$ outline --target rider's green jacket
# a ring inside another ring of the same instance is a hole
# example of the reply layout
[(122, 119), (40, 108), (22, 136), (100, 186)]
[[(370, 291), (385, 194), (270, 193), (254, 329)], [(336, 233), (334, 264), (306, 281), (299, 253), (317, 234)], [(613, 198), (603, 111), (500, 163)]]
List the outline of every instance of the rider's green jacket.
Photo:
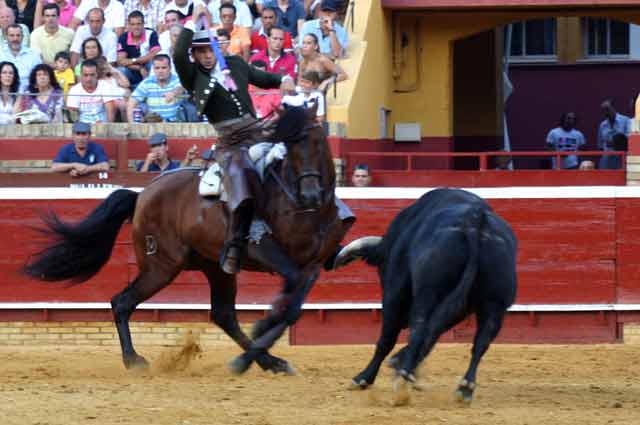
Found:
[(261, 71), (248, 64), (239, 56), (225, 56), (226, 61), (238, 90), (230, 93), (218, 84), (208, 71), (197, 64), (190, 61), (189, 54), (194, 33), (190, 29), (184, 28), (181, 32), (176, 43), (174, 51), (174, 59), (175, 67), (183, 87), (193, 94), (198, 113), (206, 115), (212, 124), (231, 119), (240, 117), (248, 113), (255, 117), (255, 113), (248, 89), (249, 84), (265, 89), (279, 88), (283, 77), (276, 74)]

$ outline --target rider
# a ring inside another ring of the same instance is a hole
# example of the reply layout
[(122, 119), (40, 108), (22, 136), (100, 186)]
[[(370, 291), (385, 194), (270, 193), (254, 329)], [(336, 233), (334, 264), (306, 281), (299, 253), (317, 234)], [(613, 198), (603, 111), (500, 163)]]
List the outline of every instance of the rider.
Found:
[[(224, 170), (223, 183), (228, 198), (226, 203), (230, 213), (230, 221), (227, 226), (226, 241), (222, 252), (220, 262), (225, 273), (233, 274), (239, 272), (241, 256), (246, 246), (249, 230), (254, 212), (254, 194), (251, 188), (255, 187), (258, 177), (248, 156), (248, 147), (260, 140), (261, 130), (255, 118), (255, 114), (248, 90), (248, 85), (252, 84), (265, 89), (280, 88), (284, 91), (291, 92), (295, 91), (295, 85), (291, 77), (261, 71), (249, 65), (240, 56), (224, 56), (236, 86), (235, 90), (225, 86), (225, 76), (212, 49), (208, 30), (195, 32), (195, 25), (203, 14), (207, 17), (207, 10), (202, 6), (194, 8), (192, 21), (187, 23), (178, 38), (174, 51), (175, 67), (183, 87), (193, 94), (198, 112), (206, 116), (218, 133), (219, 139), (216, 151), (216, 160)], [(194, 62), (189, 59), (189, 47), (191, 49)]]

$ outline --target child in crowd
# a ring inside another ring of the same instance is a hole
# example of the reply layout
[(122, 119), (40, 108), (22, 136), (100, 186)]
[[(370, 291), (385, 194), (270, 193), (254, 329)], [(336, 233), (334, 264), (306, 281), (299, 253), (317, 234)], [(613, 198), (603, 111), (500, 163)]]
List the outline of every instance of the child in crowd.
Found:
[(322, 123), (325, 118), (325, 102), (324, 95), (318, 89), (321, 82), (320, 74), (316, 71), (310, 71), (306, 71), (298, 78), (297, 95), (287, 95), (282, 98), (282, 104), (287, 104), (293, 106), (303, 106), (306, 108), (310, 108), (317, 103), (316, 121)]
[(54, 72), (56, 80), (63, 90), (65, 96), (68, 94), (69, 88), (75, 84), (75, 76), (73, 71), (70, 67), (70, 53), (65, 51), (61, 51), (56, 54), (54, 58), (55, 64), (55, 68)]

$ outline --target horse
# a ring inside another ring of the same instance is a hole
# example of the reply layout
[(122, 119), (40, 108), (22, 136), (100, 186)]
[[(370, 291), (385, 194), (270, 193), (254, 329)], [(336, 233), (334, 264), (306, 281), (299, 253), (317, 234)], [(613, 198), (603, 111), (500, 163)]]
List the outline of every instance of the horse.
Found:
[(288, 152), (284, 159), (266, 169), (256, 213), (270, 228), (257, 243), (248, 243), (241, 269), (278, 274), (283, 278), (283, 285), (268, 315), (254, 324), (251, 339), (243, 332), (238, 323), (235, 307), (237, 287), (236, 276), (223, 272), (218, 261), (223, 246), (228, 213), (220, 198), (203, 198), (198, 194), (199, 170), (183, 169), (161, 175), (155, 179), (140, 193), (125, 189), (115, 190), (83, 220), (75, 224), (63, 222), (53, 211), (43, 217), (45, 225), (41, 230), (47, 233), (51, 241), (42, 251), (31, 256), (22, 270), (30, 277), (47, 282), (66, 281), (76, 284), (89, 280), (108, 262), (117, 236), (123, 223), (130, 218), (132, 225), (132, 242), (140, 274), (110, 301), (122, 351), (123, 362), (126, 368), (148, 368), (148, 362), (134, 350), (128, 321), (137, 306), (171, 283), (181, 270), (200, 270), (208, 280), (211, 293), (211, 319), (245, 351), (230, 363), (231, 371), (236, 374), (244, 373), (254, 361), (263, 369), (277, 373), (295, 373), (288, 361), (271, 355), (268, 351), (287, 328), (295, 323), (302, 313), (302, 305), (325, 263), (329, 265), (353, 220), (340, 220), (335, 200), (336, 177), (332, 157), (324, 129), (314, 121), (314, 109), (288, 108), (277, 123), (274, 140), (283, 141)]

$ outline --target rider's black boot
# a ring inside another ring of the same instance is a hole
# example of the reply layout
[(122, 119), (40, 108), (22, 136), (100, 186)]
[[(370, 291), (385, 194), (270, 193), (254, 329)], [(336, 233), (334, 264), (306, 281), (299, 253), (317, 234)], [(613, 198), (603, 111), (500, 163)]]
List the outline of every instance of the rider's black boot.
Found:
[(240, 271), (242, 258), (245, 252), (247, 244), (249, 232), (253, 216), (253, 207), (250, 205), (242, 205), (231, 213), (230, 221), (227, 233), (228, 237), (222, 250), (220, 260), (220, 264), (223, 271), (229, 274), (235, 274)]

